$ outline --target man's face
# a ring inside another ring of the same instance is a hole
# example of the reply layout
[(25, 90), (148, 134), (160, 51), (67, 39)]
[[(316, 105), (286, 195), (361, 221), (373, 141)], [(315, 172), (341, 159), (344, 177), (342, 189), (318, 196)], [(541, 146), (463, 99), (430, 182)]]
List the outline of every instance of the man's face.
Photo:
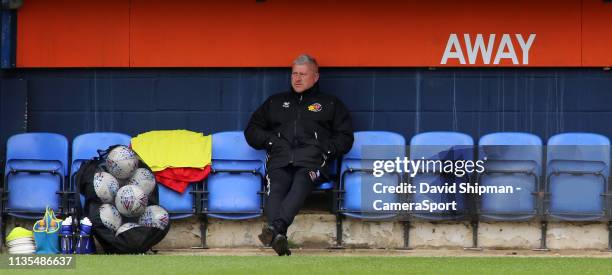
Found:
[(292, 69), (291, 82), (293, 88), (297, 93), (301, 93), (310, 88), (317, 82), (319, 78), (319, 74), (313, 71), (311, 64), (303, 64), (301, 65), (293, 65)]

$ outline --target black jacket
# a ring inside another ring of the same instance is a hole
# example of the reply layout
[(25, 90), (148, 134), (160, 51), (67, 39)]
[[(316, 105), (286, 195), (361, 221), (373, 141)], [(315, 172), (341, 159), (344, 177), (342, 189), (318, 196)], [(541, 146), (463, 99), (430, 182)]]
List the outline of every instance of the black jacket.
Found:
[(246, 140), (254, 149), (266, 149), (268, 153), (267, 169), (269, 170), (290, 165), (311, 168), (317, 168), (326, 174), (330, 162), (335, 158), (341, 156), (349, 151), (353, 143), (353, 129), (350, 114), (342, 102), (333, 96), (319, 93), (318, 82), (313, 87), (301, 93), (291, 91), (270, 96), (253, 114), (245, 131)]

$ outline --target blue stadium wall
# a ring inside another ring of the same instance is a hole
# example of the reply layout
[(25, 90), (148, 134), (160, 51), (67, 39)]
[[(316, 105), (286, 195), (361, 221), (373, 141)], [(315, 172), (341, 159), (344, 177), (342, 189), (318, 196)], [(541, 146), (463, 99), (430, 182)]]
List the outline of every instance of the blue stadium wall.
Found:
[[(323, 68), (320, 82), (322, 90), (340, 97), (352, 112), (355, 130), (382, 130), (398, 132), (408, 139), (417, 133), (437, 130), (465, 132), (476, 139), (485, 134), (500, 131), (523, 131), (533, 133), (545, 139), (557, 133), (575, 131), (596, 132), (612, 138), (612, 72), (599, 69), (423, 69), (405, 68), (389, 69), (367, 68), (361, 69)], [(2, 71), (0, 90), (0, 131), (3, 145), (10, 135), (21, 132), (57, 132), (71, 139), (80, 134), (95, 131), (115, 131), (134, 135), (151, 130), (168, 129), (186, 129), (207, 133), (244, 129), (252, 113), (269, 95), (289, 89), (289, 69), (54, 69)]]

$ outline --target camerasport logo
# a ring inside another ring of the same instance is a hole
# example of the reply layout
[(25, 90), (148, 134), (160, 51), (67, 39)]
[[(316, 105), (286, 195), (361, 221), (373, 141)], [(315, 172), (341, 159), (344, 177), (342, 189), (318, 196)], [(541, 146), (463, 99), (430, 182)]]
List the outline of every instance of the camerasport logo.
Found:
[(318, 103), (314, 103), (308, 106), (308, 110), (314, 112), (320, 112), (322, 109), (322, 105)]

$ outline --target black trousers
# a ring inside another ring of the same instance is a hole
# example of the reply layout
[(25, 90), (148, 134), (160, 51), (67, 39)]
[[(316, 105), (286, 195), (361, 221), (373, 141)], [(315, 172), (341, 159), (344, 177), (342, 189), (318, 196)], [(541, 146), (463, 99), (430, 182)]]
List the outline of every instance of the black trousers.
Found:
[(273, 169), (266, 175), (268, 195), (267, 196), (267, 202), (265, 208), (268, 224), (273, 226), (277, 234), (281, 234), (286, 235), (288, 227), (291, 225), (295, 217), (303, 205), (306, 198), (318, 183), (320, 175), (318, 170), (310, 168), (297, 167), (290, 165), (285, 167)]

